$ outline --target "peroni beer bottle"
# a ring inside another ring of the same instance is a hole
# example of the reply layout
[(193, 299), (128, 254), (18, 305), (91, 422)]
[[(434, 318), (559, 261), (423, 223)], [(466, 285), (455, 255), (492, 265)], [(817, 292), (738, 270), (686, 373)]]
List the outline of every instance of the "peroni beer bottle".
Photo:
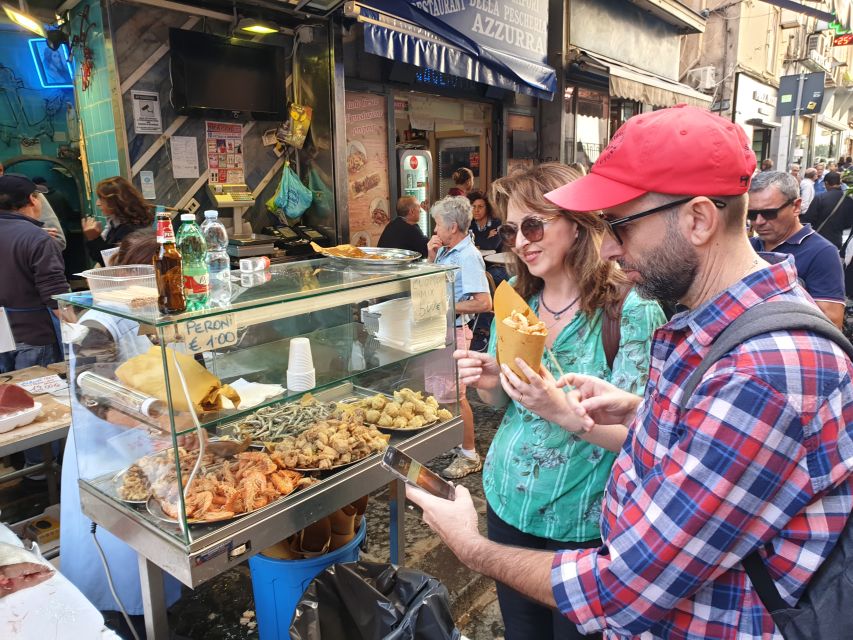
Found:
[(182, 257), (176, 246), (174, 232), (169, 212), (159, 211), (156, 214), (156, 224), (157, 242), (159, 246), (158, 253), (154, 256), (153, 261), (158, 291), (158, 304), (160, 312), (164, 314), (182, 313), (186, 306), (183, 287), (182, 270)]

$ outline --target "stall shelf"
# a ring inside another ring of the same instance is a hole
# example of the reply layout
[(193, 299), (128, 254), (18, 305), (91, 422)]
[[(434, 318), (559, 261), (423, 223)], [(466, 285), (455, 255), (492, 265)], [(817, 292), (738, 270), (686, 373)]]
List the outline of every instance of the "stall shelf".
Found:
[[(249, 279), (232, 276), (230, 305), (172, 316), (162, 315), (141, 290), (99, 301), (87, 292), (58, 296), (65, 319), (75, 318), (69, 334), (77, 337), (67, 347), (72, 416), (82, 510), (97, 524), (122, 539), (138, 553), (148, 638), (155, 640), (168, 637), (162, 582), (163, 570), (193, 588), (364, 495), (391, 484), (391, 562), (403, 559), (403, 486), (381, 467), (378, 452), (331, 470), (305, 474), (320, 481), (227, 520), (200, 523), (187, 516), (186, 494), (176, 488), (212, 472), (221, 461), (207, 459), (192, 476), (194, 449), (201, 434), (204, 450), (218, 437), (240, 437), (239, 426), (261, 409), (293, 403), (325, 403), (381, 394), (387, 398), (407, 387), (428, 397), (434, 386), (427, 379), (439, 381), (439, 418), (408, 431), (389, 431), (390, 443), (420, 460), (429, 460), (461, 443), (462, 430), (453, 357), (455, 316), (453, 290), (454, 269), (420, 262), (387, 270), (366, 264), (353, 266), (323, 259), (280, 265)], [(315, 375), (314, 389), (297, 392), (285, 390), (245, 408), (231, 390), (247, 383), (286, 385), (290, 340), (296, 336), (310, 339)], [(127, 468), (155, 457), (173, 472), (135, 503), (124, 500), (120, 490)], [(170, 520), (161, 507), (163, 501), (177, 513)]]

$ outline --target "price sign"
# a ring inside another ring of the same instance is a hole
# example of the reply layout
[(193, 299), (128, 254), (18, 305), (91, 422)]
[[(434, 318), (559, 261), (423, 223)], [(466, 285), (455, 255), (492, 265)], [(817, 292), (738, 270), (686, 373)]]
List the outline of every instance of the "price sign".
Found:
[(16, 384), (28, 392), (32, 395), (37, 395), (54, 392), (66, 389), (68, 386), (67, 382), (62, 380), (58, 375), (54, 374), (16, 383)]
[(234, 314), (227, 314), (213, 318), (208, 318), (186, 321), (185, 326), (187, 348), (192, 353), (200, 353), (236, 344), (238, 340), (237, 331), (238, 327)]
[(446, 315), (447, 309), (446, 286), (446, 277), (444, 273), (439, 273), (411, 279), (411, 296), (413, 312), (413, 321), (418, 322), (430, 318)]

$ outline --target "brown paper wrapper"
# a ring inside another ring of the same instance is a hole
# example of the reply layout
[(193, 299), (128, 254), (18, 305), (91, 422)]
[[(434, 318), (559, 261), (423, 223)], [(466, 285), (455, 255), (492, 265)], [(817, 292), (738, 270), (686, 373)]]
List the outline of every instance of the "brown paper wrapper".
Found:
[(526, 376), (520, 371), (515, 362), (515, 358), (520, 358), (535, 371), (539, 372), (547, 335), (533, 335), (522, 333), (503, 323), (503, 319), (510, 316), (514, 310), (526, 316), (530, 324), (540, 321), (526, 302), (507, 281), (503, 281), (496, 290), (494, 298), (494, 311), (497, 334), (497, 360), (499, 364), (506, 363), (514, 373), (525, 382), (529, 382)]

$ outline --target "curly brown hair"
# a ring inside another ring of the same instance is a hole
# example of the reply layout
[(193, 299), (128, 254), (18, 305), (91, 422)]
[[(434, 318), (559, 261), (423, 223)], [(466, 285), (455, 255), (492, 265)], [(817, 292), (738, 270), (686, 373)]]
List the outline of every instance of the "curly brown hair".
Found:
[[(541, 164), (532, 168), (514, 172), (509, 176), (497, 179), (491, 184), (489, 198), (500, 214), (501, 219), (506, 220), (507, 205), (511, 202), (528, 211), (545, 216), (557, 214), (562, 215), (577, 225), (578, 235), (565, 258), (565, 267), (576, 279), (580, 294), (580, 310), (590, 316), (599, 308), (611, 310), (617, 308), (630, 284), (626, 277), (613, 262), (603, 260), (600, 255), (601, 242), (607, 227), (596, 212), (575, 212), (562, 209), (544, 198), (545, 194), (581, 177), (578, 171), (563, 164), (553, 162)], [(525, 264), (512, 252), (513, 271), (518, 275), (514, 287), (525, 300), (542, 291), (544, 284), (543, 280), (531, 274)]]
[(152, 224), (154, 219), (153, 207), (146, 203), (141, 193), (127, 180), (119, 175), (101, 181), (97, 184), (96, 191), (98, 197), (102, 199), (107, 206), (109, 214), (115, 216), (120, 224), (130, 224), (142, 226)]

